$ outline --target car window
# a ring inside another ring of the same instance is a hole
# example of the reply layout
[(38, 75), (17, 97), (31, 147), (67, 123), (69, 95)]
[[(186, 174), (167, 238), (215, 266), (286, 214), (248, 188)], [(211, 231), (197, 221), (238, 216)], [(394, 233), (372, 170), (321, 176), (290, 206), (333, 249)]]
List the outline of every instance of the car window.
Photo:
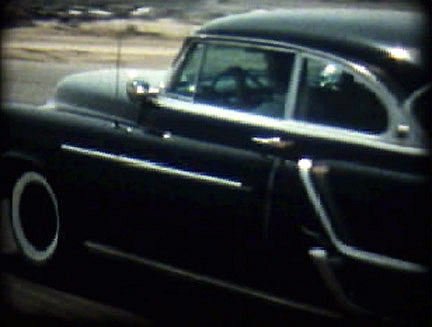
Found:
[[(177, 77), (174, 81), (170, 91), (176, 93), (184, 95), (188, 94), (194, 97), (194, 102), (219, 106), (225, 108), (244, 111), (260, 115), (279, 118), (284, 118), (285, 100), (292, 69), (294, 58), (294, 54), (273, 51), (244, 46), (237, 46), (214, 44), (207, 44), (201, 65), (197, 64), (191, 58), (197, 58), (199, 54), (189, 54)], [(200, 74), (196, 84), (192, 82), (199, 70)], [(192, 52), (200, 52), (200, 47), (195, 47)]]
[(200, 65), (204, 48), (204, 44), (194, 44), (188, 52), (178, 72), (174, 77), (171, 85), (168, 90), (170, 92), (184, 96), (194, 96), (196, 92), (196, 84)]
[(365, 132), (378, 133), (386, 130), (388, 119), (386, 109), (374, 92), (369, 89), (351, 73), (344, 70), (342, 65), (328, 61), (309, 58), (305, 59), (297, 97), (295, 112), (295, 119)]

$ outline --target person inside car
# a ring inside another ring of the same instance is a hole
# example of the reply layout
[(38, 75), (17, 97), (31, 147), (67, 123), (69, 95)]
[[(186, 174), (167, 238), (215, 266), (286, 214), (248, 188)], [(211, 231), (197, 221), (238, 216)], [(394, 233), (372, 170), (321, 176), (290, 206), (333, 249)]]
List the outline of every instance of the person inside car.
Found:
[(286, 59), (291, 59), (285, 53), (273, 52), (268, 52), (267, 54), (269, 87), (271, 90), (270, 96), (255, 108), (252, 112), (259, 115), (277, 118), (284, 118), (285, 103), (289, 81), (293, 63), (293, 61)]

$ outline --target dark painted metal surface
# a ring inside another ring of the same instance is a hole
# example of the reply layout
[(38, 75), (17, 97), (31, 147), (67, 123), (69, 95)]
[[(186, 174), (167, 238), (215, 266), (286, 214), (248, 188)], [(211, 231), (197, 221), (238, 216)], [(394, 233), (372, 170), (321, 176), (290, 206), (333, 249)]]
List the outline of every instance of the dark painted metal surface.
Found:
[[(428, 13), (403, 11), (388, 9), (366, 9), (350, 8), (314, 9), (307, 9), (258, 11), (219, 19), (207, 24), (197, 31), (198, 35), (210, 35), (247, 37), (288, 43), (288, 44), (305, 46), (318, 50), (339, 55), (363, 63), (384, 69), (391, 80), (403, 87), (403, 91), (406, 95), (430, 80), (428, 68), (429, 59), (427, 45), (427, 41), (430, 36), (429, 21)], [(403, 58), (397, 58), (395, 51), (407, 51), (410, 55)]]
[[(61, 81), (53, 100), (43, 107), (15, 104), (3, 105), (1, 168), (2, 197), (9, 198), (14, 191), (14, 181), (25, 171), (37, 171), (44, 175), (57, 195), (61, 220), (61, 241), (93, 241), (102, 249), (115, 248), (116, 257), (170, 272), (179, 277), (192, 276), (200, 282), (217, 281), (215, 285), (231, 285), (230, 291), (255, 296), (255, 291), (281, 300), (288, 310), (312, 306), (337, 315), (367, 313), (373, 316), (395, 316), (398, 310), (417, 310), (418, 302), (428, 297), (429, 256), (430, 223), (425, 213), (429, 207), (427, 194), (430, 183), (426, 168), (429, 162), (428, 146), (413, 136), (409, 144), (387, 132), (372, 136), (361, 132), (329, 130), (324, 126), (265, 118), (175, 99), (167, 92), (140, 106), (131, 102), (126, 95), (127, 72), (122, 72), (119, 85), (115, 84), (115, 71), (75, 74)], [(241, 40), (240, 45), (266, 44), (269, 39), (295, 43), (307, 53), (317, 49), (346, 56), (347, 60), (392, 66), (391, 60), (378, 58), (383, 46), (393, 46), (399, 41), (408, 49), (413, 45), (410, 40), (394, 35), (396, 24), (391, 18), (406, 17), (406, 29), (416, 26), (416, 15), (386, 11), (374, 13), (369, 24), (364, 19), (370, 11), (343, 11), (333, 20), (327, 10), (305, 10), (296, 15), (290, 12), (246, 14), (211, 23), (196, 34), (261, 38)], [(405, 79), (398, 84), (407, 93), (387, 94), (387, 102), (397, 106), (397, 100), (426, 80), (420, 79), (408, 87)], [(398, 64), (415, 79), (420, 65), (402, 62)], [(387, 108), (395, 122), (400, 120), (400, 108)], [(412, 123), (413, 135), (421, 134), (418, 124)], [(148, 82), (159, 81), (162, 75), (158, 72)], [(341, 298), (354, 303), (345, 306)], [(382, 86), (375, 80), (377, 91)]]

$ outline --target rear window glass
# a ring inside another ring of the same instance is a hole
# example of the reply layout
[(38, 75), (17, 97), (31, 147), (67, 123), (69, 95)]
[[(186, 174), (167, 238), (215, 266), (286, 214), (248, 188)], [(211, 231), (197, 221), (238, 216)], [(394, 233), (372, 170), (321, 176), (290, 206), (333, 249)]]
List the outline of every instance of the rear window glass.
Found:
[(353, 74), (344, 70), (340, 64), (324, 60), (312, 59), (306, 59), (303, 67), (301, 79), (298, 92), (295, 115), (296, 119), (330, 126), (339, 127), (365, 132), (375, 133), (379, 133), (386, 130), (388, 121), (387, 112), (384, 106), (373, 91), (369, 89)]

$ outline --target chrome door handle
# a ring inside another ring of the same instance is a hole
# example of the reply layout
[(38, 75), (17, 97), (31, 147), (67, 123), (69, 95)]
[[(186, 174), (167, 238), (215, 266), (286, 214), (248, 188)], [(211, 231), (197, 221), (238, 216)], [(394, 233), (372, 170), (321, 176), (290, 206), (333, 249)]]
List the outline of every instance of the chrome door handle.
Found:
[(286, 140), (284, 140), (279, 137), (253, 137), (252, 136), (251, 141), (257, 144), (262, 145), (268, 146), (280, 149), (284, 149), (292, 146), (296, 143), (294, 141)]
[(111, 123), (111, 127), (115, 129), (120, 130), (125, 132), (130, 133), (133, 131), (133, 127), (130, 126), (119, 122), (118, 121), (114, 121)]

